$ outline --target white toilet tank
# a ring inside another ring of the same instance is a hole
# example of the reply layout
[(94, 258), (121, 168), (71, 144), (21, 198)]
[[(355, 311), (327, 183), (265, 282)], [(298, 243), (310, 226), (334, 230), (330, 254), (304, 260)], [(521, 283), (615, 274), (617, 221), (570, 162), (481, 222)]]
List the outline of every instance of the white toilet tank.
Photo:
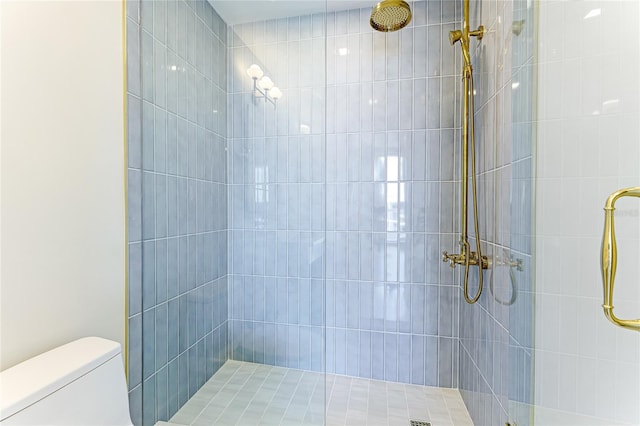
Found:
[(0, 425), (97, 425), (128, 426), (133, 425), (130, 418), (127, 391), (120, 344), (112, 341), (96, 337), (88, 337), (64, 345), (30, 359), (0, 373)]

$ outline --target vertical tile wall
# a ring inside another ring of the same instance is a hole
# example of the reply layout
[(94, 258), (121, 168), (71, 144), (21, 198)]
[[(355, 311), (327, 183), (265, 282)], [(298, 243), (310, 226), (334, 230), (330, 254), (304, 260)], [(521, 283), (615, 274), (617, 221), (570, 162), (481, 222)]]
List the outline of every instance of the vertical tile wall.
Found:
[[(537, 423), (550, 425), (571, 424), (640, 424), (640, 333), (616, 327), (605, 318), (601, 307), (603, 294), (600, 267), (600, 250), (603, 228), (603, 208), (608, 195), (622, 188), (640, 186), (639, 76), (640, 71), (639, 2), (615, 1), (540, 1), (538, 53), (536, 64), (539, 88), (538, 107), (539, 111), (536, 180), (536, 315), (535, 398)], [(640, 314), (640, 218), (638, 198), (623, 198), (616, 203), (615, 222), (618, 239), (618, 264), (614, 297), (616, 315), (625, 318), (638, 318)]]
[(509, 379), (502, 382), (503, 393), (508, 392), (510, 422), (522, 425), (532, 424), (531, 416), (534, 399), (534, 336), (535, 324), (534, 313), (535, 297), (534, 274), (534, 217), (535, 213), (534, 194), (534, 160), (536, 107), (534, 102), (536, 86), (534, 69), (535, 23), (534, 4), (525, 0), (513, 0), (512, 24), (508, 29), (511, 35), (511, 122), (504, 122), (504, 132), (511, 135), (511, 145), (506, 148), (511, 157), (510, 186), (510, 203), (503, 208), (510, 209), (510, 233), (509, 238), (510, 246), (502, 257), (511, 261), (521, 261), (521, 267), (501, 266), (503, 276), (496, 283), (496, 289), (509, 296), (500, 298), (514, 301), (509, 307)]
[(128, 106), (129, 326), (129, 391), (132, 419), (136, 425), (150, 425), (159, 420), (168, 420), (227, 359), (227, 199), (226, 174), (226, 26), (206, 1), (127, 1)]
[[(488, 31), (481, 42), (472, 41), (471, 45), (474, 67), (476, 119), (476, 138), (478, 157), (479, 222), (484, 254), (493, 258), (493, 268), (484, 272), (484, 292), (478, 303), (470, 306), (461, 301), (460, 314), (460, 386), (463, 397), (475, 424), (504, 424), (508, 419), (520, 425), (529, 424), (532, 399), (533, 296), (531, 267), (532, 247), (532, 210), (533, 72), (533, 3), (519, 0), (472, 2), (470, 27), (475, 28), (482, 23)], [(470, 289), (473, 294), (478, 284), (477, 268), (472, 271)], [(521, 262), (521, 267), (508, 265), (512, 261)]]
[[(447, 32), (455, 27), (456, 2), (413, 2), (414, 19), (408, 28), (394, 34), (373, 33), (368, 24), (370, 9), (359, 9), (234, 26), (230, 34), (230, 107), (230, 319), (232, 358), (309, 369), (322, 369), (323, 297), (326, 301), (326, 371), (349, 375), (429, 385), (457, 386), (457, 318), (458, 295), (451, 271), (439, 261), (441, 248), (453, 246), (453, 218), (452, 214), (454, 115), (458, 82), (454, 51), (448, 45)], [(277, 108), (251, 99), (251, 81), (244, 71), (253, 62), (259, 63), (285, 93)], [(326, 149), (324, 141), (325, 65), (325, 19), (327, 40), (326, 111)], [(326, 276), (326, 295), (321, 280)], [(326, 263), (322, 259), (326, 243)]]
[[(229, 306), (230, 356), (234, 359), (318, 371), (324, 370), (324, 282), (325, 78), (325, 15), (317, 14), (237, 25), (229, 29), (229, 217), (230, 232), (229, 251)], [(245, 71), (255, 62), (284, 93), (276, 107), (261, 98), (255, 99), (252, 92), (253, 83)]]
[(408, 27), (393, 33), (374, 32), (369, 25), (370, 8), (331, 13), (327, 16), (327, 209), (326, 276), (327, 372), (392, 381), (448, 387), (457, 387), (457, 319), (458, 293), (454, 284), (452, 271), (440, 261), (440, 251), (452, 245), (453, 144), (456, 122), (454, 116), (459, 81), (454, 52), (448, 45), (448, 32), (455, 27), (457, 2), (428, 2), (412, 2), (413, 19)]

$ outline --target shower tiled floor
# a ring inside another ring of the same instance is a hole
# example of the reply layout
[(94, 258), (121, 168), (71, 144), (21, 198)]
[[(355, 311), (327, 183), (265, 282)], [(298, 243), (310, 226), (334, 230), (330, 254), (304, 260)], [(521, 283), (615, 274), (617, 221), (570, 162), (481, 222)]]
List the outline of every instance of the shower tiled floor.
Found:
[[(322, 425), (324, 420), (325, 388), (325, 374), (229, 360), (170, 420), (171, 424), (193, 425)], [(434, 426), (454, 425), (459, 426), (474, 425), (457, 390), (403, 384), (326, 374), (327, 425), (378, 425), (409, 426), (409, 419), (427, 421)]]

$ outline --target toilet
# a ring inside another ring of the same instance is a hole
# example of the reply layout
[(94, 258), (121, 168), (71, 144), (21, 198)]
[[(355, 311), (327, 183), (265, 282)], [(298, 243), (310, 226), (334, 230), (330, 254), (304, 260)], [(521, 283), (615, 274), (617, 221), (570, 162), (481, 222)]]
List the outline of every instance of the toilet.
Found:
[(23, 362), (0, 373), (0, 425), (97, 425), (132, 426), (129, 410), (127, 391), (120, 344), (106, 339), (95, 337), (87, 337), (72, 342), (49, 351)]

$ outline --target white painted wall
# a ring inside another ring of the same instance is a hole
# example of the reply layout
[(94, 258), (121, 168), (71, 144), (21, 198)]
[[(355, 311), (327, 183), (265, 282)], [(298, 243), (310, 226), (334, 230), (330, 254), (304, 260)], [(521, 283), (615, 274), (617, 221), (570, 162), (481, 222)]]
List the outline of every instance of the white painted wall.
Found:
[[(640, 333), (618, 328), (606, 320), (602, 311), (603, 294), (599, 260), (604, 218), (603, 207), (608, 195), (621, 188), (640, 185), (640, 83), (640, 4), (634, 1), (571, 1), (539, 1), (538, 128), (536, 226), (536, 328), (535, 379), (536, 424), (546, 425), (597, 424), (640, 424)], [(616, 228), (618, 235), (619, 262), (614, 301), (617, 315), (624, 318), (640, 318), (640, 199), (621, 199), (616, 206)]]
[(0, 5), (1, 25), (1, 216), (0, 369), (4, 369), (41, 352), (82, 336), (96, 335), (124, 343), (125, 325), (125, 226), (123, 99), (122, 1), (67, 2), (1, 1)]

